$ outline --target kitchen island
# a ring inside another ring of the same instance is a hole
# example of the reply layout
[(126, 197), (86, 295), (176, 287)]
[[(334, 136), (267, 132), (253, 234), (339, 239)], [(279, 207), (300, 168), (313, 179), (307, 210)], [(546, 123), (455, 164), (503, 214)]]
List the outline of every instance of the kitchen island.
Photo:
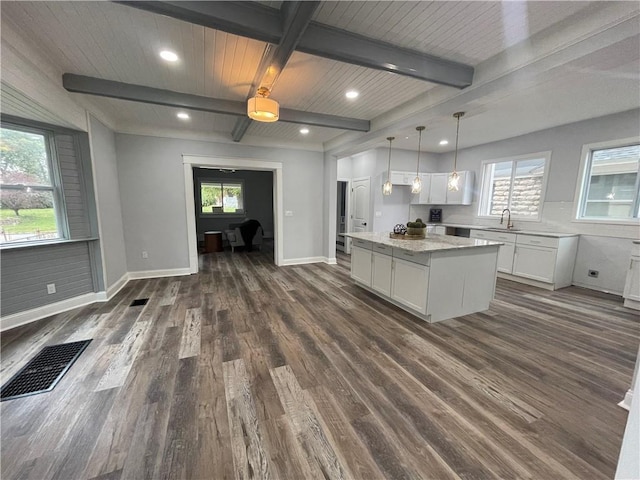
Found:
[(486, 310), (494, 296), (497, 271), (498, 250), (501, 242), (428, 234), (425, 239), (415, 240), (390, 238), (389, 232), (381, 233), (348, 233), (344, 235), (352, 238), (351, 261), (351, 276), (358, 285), (416, 316), (431, 323)]

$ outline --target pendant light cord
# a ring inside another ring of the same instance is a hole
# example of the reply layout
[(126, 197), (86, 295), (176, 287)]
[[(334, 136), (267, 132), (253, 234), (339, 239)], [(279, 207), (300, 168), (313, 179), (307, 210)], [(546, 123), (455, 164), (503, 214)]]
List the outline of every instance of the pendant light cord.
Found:
[(388, 182), (390, 179), (390, 169), (391, 155), (392, 141), (396, 138), (394, 137), (387, 137), (387, 139), (389, 142), (389, 148), (388, 167)]
[(426, 128), (423, 126), (419, 127), (415, 127), (417, 128), (415, 129), (419, 131), (419, 138), (418, 153), (417, 162), (416, 173), (416, 177), (420, 176), (419, 175), (419, 165), (420, 159), (421, 143), (421, 139), (422, 131)]
[(453, 173), (457, 172), (457, 166), (458, 146), (459, 132), (460, 118), (466, 113), (462, 112), (458, 112), (453, 115), (457, 120), (456, 139), (455, 145), (454, 162), (454, 166)]

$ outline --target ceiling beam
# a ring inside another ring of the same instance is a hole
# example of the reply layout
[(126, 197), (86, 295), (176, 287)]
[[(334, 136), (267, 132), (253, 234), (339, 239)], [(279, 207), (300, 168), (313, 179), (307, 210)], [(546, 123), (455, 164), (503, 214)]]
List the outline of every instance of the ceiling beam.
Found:
[[(320, 1), (289, 1), (283, 3), (281, 11), (283, 27), (283, 34), (277, 47), (273, 48), (269, 44), (265, 50), (265, 54), (255, 74), (247, 99), (254, 97), (259, 87), (268, 87), (270, 92), (294, 50), (299, 40), (311, 20), (313, 14), (319, 5)], [(235, 142), (241, 141), (252, 121), (249, 116), (238, 118), (232, 132), (232, 137)]]
[[(315, 22), (311, 22), (301, 37), (296, 50), (326, 58), (379, 70), (387, 71), (429, 82), (461, 88), (471, 85), (473, 79), (474, 67), (404, 48)], [(280, 23), (279, 10), (252, 2), (207, 2), (117, 1), (119, 3), (242, 36), (272, 43), (279, 45), (283, 29)]]
[[(219, 99), (126, 83), (73, 74), (66, 72), (63, 76), (63, 87), (70, 92), (80, 93), (139, 102), (213, 113), (241, 116), (246, 116), (246, 102)], [(365, 132), (370, 130), (370, 122), (366, 120), (287, 109), (280, 109), (280, 121), (284, 122)]]

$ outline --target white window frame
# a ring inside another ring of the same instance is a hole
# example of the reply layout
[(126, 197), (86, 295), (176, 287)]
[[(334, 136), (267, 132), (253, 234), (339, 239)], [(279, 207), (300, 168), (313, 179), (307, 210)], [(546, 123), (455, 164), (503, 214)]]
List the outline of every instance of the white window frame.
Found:
[[(232, 217), (242, 218), (246, 217), (245, 192), (245, 183), (243, 179), (233, 179), (211, 178), (200, 178), (198, 181), (199, 209), (199, 216), (208, 218), (219, 217), (223, 217), (227, 218)], [(224, 184), (241, 184), (242, 201), (243, 207), (242, 212), (220, 212), (216, 213), (212, 212), (202, 212), (202, 184), (214, 184), (216, 183), (220, 183), (224, 189)]]
[[(510, 156), (496, 159), (490, 159), (482, 161), (480, 170), (481, 186), (479, 194), (477, 217), (485, 219), (493, 219), (500, 218), (500, 215), (489, 215), (482, 213), (487, 210), (487, 205), (489, 190), (490, 186), (486, 184), (485, 177), (486, 165), (511, 161), (514, 162), (543, 158), (545, 161), (545, 165), (541, 188), (540, 203), (537, 217), (524, 217), (511, 215), (511, 219), (516, 219), (521, 222), (541, 222), (544, 203), (547, 188), (547, 184), (551, 162), (552, 151), (544, 151), (535, 153)], [(517, 169), (513, 167), (511, 180), (512, 184)], [(510, 197), (509, 204), (512, 201)]]
[(62, 180), (59, 163), (57, 159), (53, 132), (42, 128), (23, 125), (7, 121), (1, 123), (1, 128), (11, 130), (40, 135), (44, 137), (47, 160), (51, 186), (31, 185), (3, 185), (1, 189), (10, 190), (19, 190), (25, 188), (35, 191), (48, 191), (52, 193), (54, 214), (56, 221), (57, 237), (37, 240), (32, 240), (14, 241), (1, 244), (1, 248), (11, 248), (19, 246), (26, 246), (44, 243), (48, 244), (55, 243), (69, 239), (69, 230), (66, 218), (66, 213), (63, 192)]
[[(628, 146), (636, 144), (640, 144), (640, 137), (629, 137), (621, 139), (609, 141), (586, 144), (582, 146), (580, 167), (575, 191), (574, 202), (574, 213), (573, 222), (598, 224), (629, 225), (636, 225), (640, 224), (640, 218), (626, 218), (622, 219), (608, 218), (595, 218), (591, 217), (585, 218), (581, 216), (583, 211), (583, 198), (584, 194), (587, 190), (587, 183), (589, 179), (588, 170), (590, 170), (592, 151), (598, 150)], [(637, 192), (635, 202), (639, 201), (640, 192)], [(640, 180), (640, 174), (636, 180), (636, 189)]]

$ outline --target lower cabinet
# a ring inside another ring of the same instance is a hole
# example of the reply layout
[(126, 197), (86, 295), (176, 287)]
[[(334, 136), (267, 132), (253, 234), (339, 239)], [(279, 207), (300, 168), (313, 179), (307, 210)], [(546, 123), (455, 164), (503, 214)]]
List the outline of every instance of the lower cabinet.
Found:
[(513, 261), (513, 274), (519, 276), (553, 284), (555, 271), (557, 249), (553, 248), (517, 245), (515, 251), (515, 255)]
[(624, 291), (624, 306), (640, 310), (640, 244), (634, 243), (632, 248), (632, 252), (629, 265), (629, 269), (627, 273)]
[(354, 246), (351, 248), (351, 277), (367, 286), (371, 286), (372, 280), (372, 250)]
[(372, 252), (372, 263), (371, 288), (387, 296), (391, 296), (392, 272), (393, 258), (389, 255), (376, 252)]
[(391, 293), (389, 296), (396, 301), (423, 314), (426, 314), (427, 295), (429, 276), (429, 267), (427, 266), (399, 259), (393, 259), (391, 282)]

